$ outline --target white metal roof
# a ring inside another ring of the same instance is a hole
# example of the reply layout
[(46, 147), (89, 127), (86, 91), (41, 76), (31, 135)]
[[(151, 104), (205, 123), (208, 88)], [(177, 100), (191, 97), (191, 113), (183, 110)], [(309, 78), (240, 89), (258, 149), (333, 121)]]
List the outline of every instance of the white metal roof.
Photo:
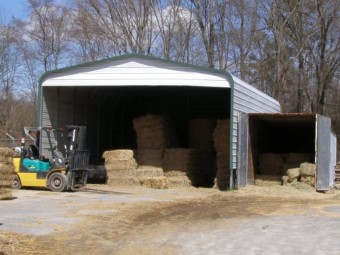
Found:
[(42, 86), (46, 87), (49, 86), (191, 86), (208, 87), (231, 88), (226, 76), (222, 73), (215, 73), (208, 70), (204, 70), (196, 69), (190, 66), (186, 66), (176, 65), (170, 62), (131, 57), (123, 59), (108, 61), (86, 66), (80, 66), (72, 68), (67, 68), (63, 71), (59, 71), (48, 75), (42, 80)]

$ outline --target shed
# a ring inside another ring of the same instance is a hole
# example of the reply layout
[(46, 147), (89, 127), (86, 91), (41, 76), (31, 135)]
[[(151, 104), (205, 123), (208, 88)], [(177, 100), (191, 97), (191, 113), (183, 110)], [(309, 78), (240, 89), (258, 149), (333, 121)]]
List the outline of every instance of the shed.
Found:
[[(132, 122), (133, 118), (147, 114), (158, 114), (167, 116), (175, 120), (180, 147), (187, 147), (187, 131), (188, 121), (195, 118), (208, 119), (230, 119), (229, 147), (230, 187), (234, 186), (236, 171), (240, 171), (240, 167), (244, 167), (241, 162), (247, 153), (241, 151), (239, 135), (242, 129), (240, 120), (245, 113), (273, 113), (280, 112), (280, 106), (277, 101), (225, 71), (180, 63), (143, 55), (130, 54), (116, 57), (69, 67), (49, 72), (42, 75), (39, 85), (39, 125), (47, 127), (60, 127), (71, 124), (78, 125), (85, 125), (87, 129), (87, 146), (90, 151), (90, 164), (102, 164), (102, 154), (105, 150), (125, 148), (136, 149), (136, 135), (133, 129)], [(47, 146), (47, 137), (41, 137), (42, 154)]]
[[(274, 114), (256, 113), (250, 113), (246, 121), (249, 122), (249, 143), (242, 146), (249, 146), (247, 179), (250, 183), (257, 177), (263, 175), (278, 176), (280, 179), (286, 172), (285, 166), (288, 168), (298, 167), (302, 163), (311, 163), (316, 165), (315, 182), (315, 190), (322, 191), (328, 190), (334, 183), (334, 168), (336, 164), (336, 158), (337, 146), (336, 135), (332, 131), (330, 118), (318, 114), (310, 113), (278, 113)], [(265, 166), (265, 157), (269, 158), (269, 165)], [(275, 160), (275, 167), (271, 167), (271, 160)], [(279, 168), (280, 162), (282, 162), (282, 169)]]

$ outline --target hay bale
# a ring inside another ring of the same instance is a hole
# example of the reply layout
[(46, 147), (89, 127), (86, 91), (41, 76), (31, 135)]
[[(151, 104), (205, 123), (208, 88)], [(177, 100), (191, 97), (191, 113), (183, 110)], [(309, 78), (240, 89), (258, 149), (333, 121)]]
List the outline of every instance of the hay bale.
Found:
[(188, 141), (188, 147), (191, 148), (208, 151), (213, 151), (214, 149), (213, 135), (215, 124), (215, 120), (209, 119), (191, 119), (190, 121), (189, 119)]
[(289, 182), (293, 182), (293, 181), (297, 180), (300, 175), (300, 168), (292, 168), (288, 170), (287, 173), (287, 174), (289, 178)]
[(136, 177), (139, 178), (157, 177), (163, 176), (163, 170), (162, 168), (146, 167), (138, 167), (135, 173), (136, 173)]
[(138, 149), (136, 155), (136, 159), (139, 166), (155, 167), (162, 168), (163, 166), (163, 154), (164, 150), (140, 149)]
[(112, 150), (108, 151), (105, 151), (102, 156), (103, 159), (104, 157), (105, 163), (111, 163), (117, 161), (117, 160), (122, 161), (130, 160), (134, 160), (135, 154), (134, 150)]
[(316, 165), (311, 163), (302, 163), (300, 166), (300, 172), (301, 176), (315, 176), (316, 169)]
[(170, 176), (172, 177), (167, 177), (168, 179), (168, 183), (169, 187), (187, 187), (192, 186), (192, 184), (190, 180), (187, 176)]
[(264, 153), (259, 155), (259, 170), (262, 175), (281, 175), (282, 173), (282, 168), (284, 164), (284, 160), (281, 154), (268, 153)]
[(13, 149), (0, 147), (0, 200), (11, 199), (13, 198), (12, 193), (12, 185), (15, 174), (14, 172), (15, 170), (13, 163), (13, 158), (15, 155), (15, 153)]
[(135, 160), (118, 160), (114, 161), (110, 161), (110, 163), (105, 163), (105, 167), (107, 171), (125, 170), (128, 170), (135, 171), (138, 165), (137, 164)]
[(169, 187), (168, 181), (167, 177), (163, 176), (161, 177), (149, 177), (145, 179), (141, 179), (140, 181), (141, 185), (148, 188), (159, 189), (168, 189)]
[(222, 120), (217, 120), (217, 124), (215, 129), (214, 130), (213, 136), (214, 146), (216, 153), (224, 154), (228, 154), (229, 156), (229, 151), (230, 131), (230, 120), (228, 119), (224, 119)]
[(136, 133), (137, 139), (137, 145), (138, 149), (159, 149), (170, 148), (178, 146), (178, 140), (176, 134), (175, 126), (173, 122), (168, 118), (164, 116), (158, 115), (153, 115), (149, 114), (147, 115), (138, 117), (133, 119), (133, 127)]
[(173, 149), (166, 149), (164, 152), (164, 172), (175, 171), (183, 172), (187, 174), (190, 174), (195, 171), (196, 168), (199, 167), (198, 155), (197, 151), (193, 149), (175, 148)]
[(217, 120), (217, 124), (213, 134), (214, 146), (216, 153), (216, 176), (214, 182), (214, 188), (219, 188), (217, 189), (224, 190), (230, 188), (230, 178), (229, 161), (230, 151), (229, 147), (230, 143), (230, 119), (224, 119), (222, 120)]

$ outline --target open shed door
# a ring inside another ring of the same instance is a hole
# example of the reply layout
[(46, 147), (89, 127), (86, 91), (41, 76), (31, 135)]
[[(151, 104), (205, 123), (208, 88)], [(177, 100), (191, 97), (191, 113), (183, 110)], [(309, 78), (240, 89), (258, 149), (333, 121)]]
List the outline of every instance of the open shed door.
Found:
[(248, 170), (248, 119), (248, 115), (245, 113), (239, 112), (238, 119), (238, 149), (237, 170), (237, 177), (236, 184), (237, 188), (241, 188), (247, 186)]
[(320, 115), (316, 115), (316, 174), (316, 191), (324, 191), (329, 190), (331, 185), (330, 180), (331, 171), (330, 167), (331, 155), (330, 157), (331, 152), (330, 147), (331, 149), (331, 120), (328, 118)]

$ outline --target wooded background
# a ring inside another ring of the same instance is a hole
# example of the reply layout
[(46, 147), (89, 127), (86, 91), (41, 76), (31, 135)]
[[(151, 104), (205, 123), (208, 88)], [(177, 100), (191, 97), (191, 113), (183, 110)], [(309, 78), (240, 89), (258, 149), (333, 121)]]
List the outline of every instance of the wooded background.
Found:
[(340, 132), (340, 41), (340, 1), (336, 0), (150, 0), (73, 0), (66, 1), (45, 0), (28, 0), (25, 8), (27, 16), (23, 18), (9, 17), (0, 5), (0, 130), (15, 134), (24, 126), (35, 126), (38, 80), (44, 72), (67, 66), (111, 57), (128, 53), (137, 53), (154, 56), (176, 61), (226, 70), (278, 100), (284, 112), (315, 112), (331, 117), (338, 136)]

